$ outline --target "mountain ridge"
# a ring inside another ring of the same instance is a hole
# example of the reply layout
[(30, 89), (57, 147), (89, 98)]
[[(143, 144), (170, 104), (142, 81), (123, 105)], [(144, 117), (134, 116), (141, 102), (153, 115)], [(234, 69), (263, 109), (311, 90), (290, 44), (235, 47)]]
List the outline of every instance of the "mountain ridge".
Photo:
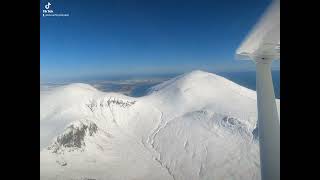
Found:
[(260, 179), (259, 150), (257, 141), (254, 137), (254, 131), (256, 127), (256, 99), (254, 91), (240, 86), (220, 76), (202, 71), (195, 71), (184, 74), (153, 87), (147, 95), (139, 98), (131, 97), (116, 93), (109, 93), (101, 92), (89, 85), (81, 84), (71, 84), (41, 95), (41, 115), (40, 121), (41, 131), (40, 135), (41, 143), (40, 149), (41, 163), (41, 179), (81, 179), (85, 178), (102, 179), (206, 179)]

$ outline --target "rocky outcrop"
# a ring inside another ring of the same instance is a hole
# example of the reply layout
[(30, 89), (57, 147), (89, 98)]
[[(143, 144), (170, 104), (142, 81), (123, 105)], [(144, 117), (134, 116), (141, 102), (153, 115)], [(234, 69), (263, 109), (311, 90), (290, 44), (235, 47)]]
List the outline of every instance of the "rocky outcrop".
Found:
[(65, 150), (69, 151), (79, 150), (83, 150), (85, 146), (85, 144), (84, 140), (86, 136), (93, 136), (98, 130), (98, 128), (96, 124), (92, 122), (87, 120), (88, 121), (77, 121), (68, 126), (64, 132), (65, 133), (63, 133), (57, 137), (52, 145), (48, 147), (48, 150), (58, 154), (64, 153)]

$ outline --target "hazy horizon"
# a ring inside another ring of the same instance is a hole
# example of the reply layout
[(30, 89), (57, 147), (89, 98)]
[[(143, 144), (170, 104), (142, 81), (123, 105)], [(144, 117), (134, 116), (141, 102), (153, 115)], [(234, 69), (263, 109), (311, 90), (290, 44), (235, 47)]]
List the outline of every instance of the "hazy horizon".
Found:
[[(116, 92), (135, 97), (142, 96), (146, 94), (149, 88), (155, 85), (163, 82), (167, 80), (175, 77), (185, 73), (168, 73), (166, 74), (151, 74), (129, 75), (107, 76), (100, 76), (80, 78), (70, 79), (64, 79), (48, 81), (40, 83), (41, 88), (45, 87), (49, 88), (74, 83), (84, 83), (89, 84), (93, 86), (102, 91), (109, 92)], [(219, 75), (228, 79), (240, 85), (250, 89), (255, 90), (256, 86), (255, 75), (255, 71), (251, 70), (250, 71), (224, 72), (215, 72), (215, 74)], [(272, 72), (274, 88), (275, 92), (276, 98), (280, 98), (280, 70), (273, 70)]]

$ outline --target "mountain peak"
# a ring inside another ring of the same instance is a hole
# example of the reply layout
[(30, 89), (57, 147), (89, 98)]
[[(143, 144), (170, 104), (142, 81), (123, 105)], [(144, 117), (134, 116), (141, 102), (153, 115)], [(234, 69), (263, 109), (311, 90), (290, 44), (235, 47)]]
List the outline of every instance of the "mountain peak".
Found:
[(92, 86), (88, 84), (80, 83), (72, 83), (65, 86), (62, 86), (62, 89), (65, 90), (70, 91), (68, 90), (73, 91), (97, 91), (97, 89)]
[(231, 90), (236, 93), (239, 91), (243, 92), (246, 91), (245, 93), (250, 94), (250, 96), (254, 95), (254, 91), (241, 86), (223, 77), (216, 74), (203, 71), (199, 70), (196, 70), (189, 72), (176, 77), (157, 85), (151, 88), (149, 94), (157, 92), (166, 93), (174, 91), (176, 92), (180, 91), (184, 92), (192, 90), (197, 91), (196, 94), (206, 94), (203, 92), (212, 92), (209, 94), (225, 89)]

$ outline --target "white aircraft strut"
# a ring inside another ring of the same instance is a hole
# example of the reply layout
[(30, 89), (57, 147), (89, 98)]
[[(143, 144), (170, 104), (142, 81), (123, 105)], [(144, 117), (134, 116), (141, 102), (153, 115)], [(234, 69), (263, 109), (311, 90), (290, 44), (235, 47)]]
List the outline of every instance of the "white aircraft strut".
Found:
[(280, 60), (280, 0), (275, 0), (268, 9), (253, 30), (239, 48), (236, 53), (237, 58), (241, 59), (252, 60), (256, 63), (256, 83), (257, 97), (258, 119), (258, 128), (260, 151), (260, 158), (261, 174), (262, 180), (280, 180), (280, 123), (278, 115), (272, 79), (271, 72), (271, 65), (273, 60)]

